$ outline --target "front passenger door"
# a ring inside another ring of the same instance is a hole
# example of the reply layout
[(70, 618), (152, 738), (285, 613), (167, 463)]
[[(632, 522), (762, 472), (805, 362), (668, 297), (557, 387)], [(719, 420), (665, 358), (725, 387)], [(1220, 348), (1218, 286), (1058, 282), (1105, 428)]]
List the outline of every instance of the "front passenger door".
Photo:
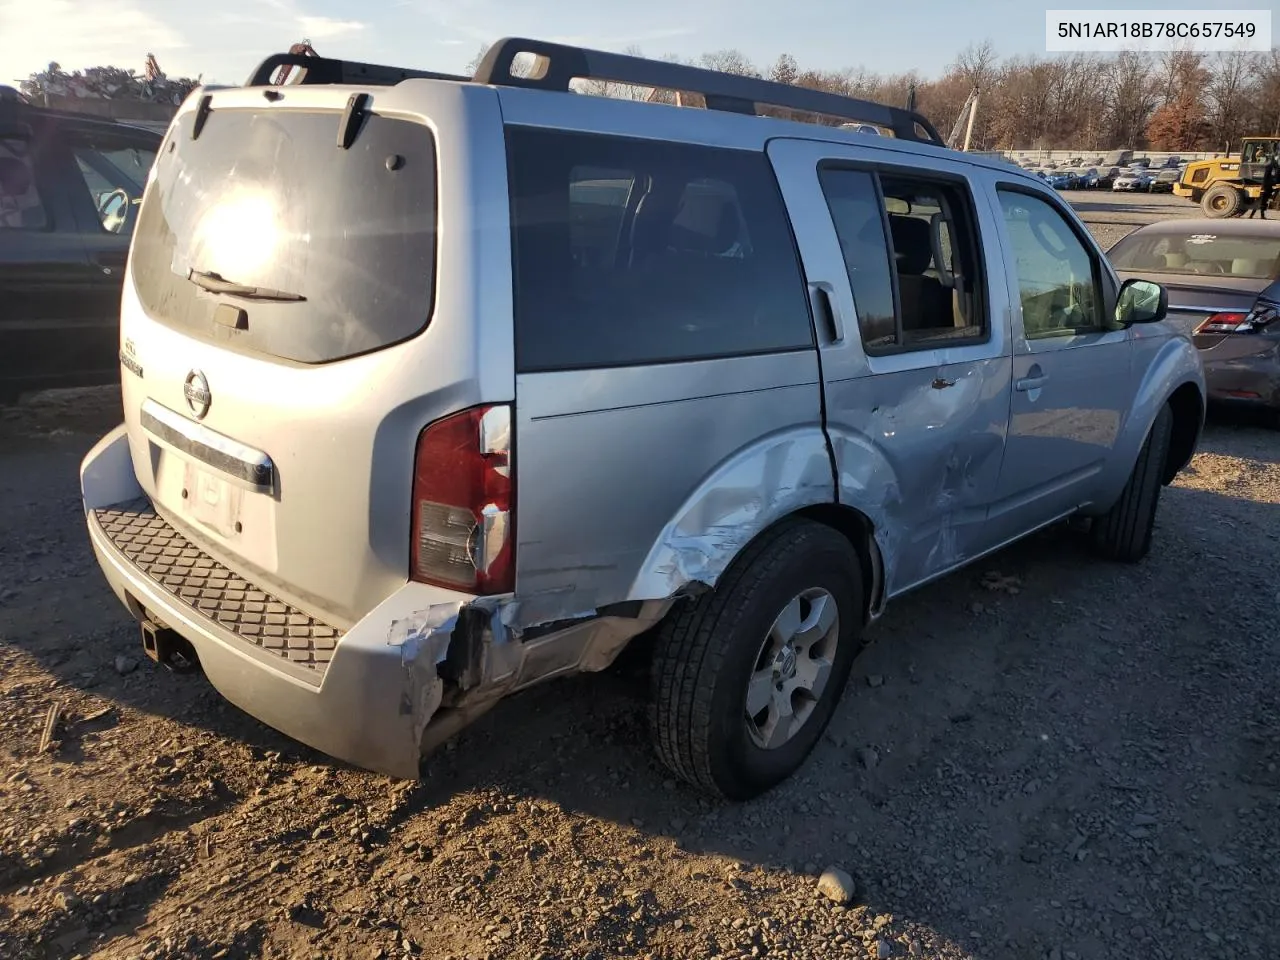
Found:
[(1088, 503), (1097, 495), (1098, 477), (1125, 423), (1135, 391), (1130, 377), (1131, 343), (1128, 331), (1113, 321), (1116, 291), (1095, 244), (1086, 239), (1085, 228), (1061, 209), (1058, 201), (1031, 187), (1003, 183), (997, 190), (1009, 286), (1015, 292), (1013, 336), (1013, 389), (1006, 449), (991, 521), (1006, 539), (1053, 521)]

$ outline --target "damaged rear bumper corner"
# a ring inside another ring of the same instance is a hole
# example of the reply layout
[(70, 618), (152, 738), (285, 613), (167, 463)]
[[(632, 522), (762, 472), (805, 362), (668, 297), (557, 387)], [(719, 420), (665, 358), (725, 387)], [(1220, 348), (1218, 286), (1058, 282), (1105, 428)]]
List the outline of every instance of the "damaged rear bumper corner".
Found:
[(82, 462), (81, 480), (88, 530), (97, 561), (114, 593), (132, 614), (162, 623), (192, 644), (206, 678), (230, 702), (275, 729), (334, 758), (395, 778), (418, 779), (421, 757), (508, 694), (555, 676), (606, 669), (631, 639), (660, 621), (673, 600), (633, 601), (574, 615), (547, 597), (528, 604), (511, 597), (475, 597), (413, 582), (403, 585), (339, 638), (324, 671), (302, 670), (250, 642), (157, 582), (122, 549), (99, 517), (105, 508), (140, 495), (122, 428), (105, 437)]
[[(194, 648), (204, 675), (225, 699), (271, 727), (334, 758), (392, 777), (416, 780), (419, 770), (418, 715), (432, 707), (428, 699), (409, 700), (401, 649), (388, 643), (388, 630), (371, 614), (341, 638), (319, 685), (290, 671), (215, 621), (209, 619), (152, 581), (116, 548), (92, 513), (88, 519), (90, 537), (96, 558), (113, 591), (132, 613), (139, 607), (186, 639)], [(385, 603), (415, 601), (397, 594)]]
[(93, 550), (109, 584), (125, 606), (136, 613), (139, 606), (192, 644), (206, 678), (225, 699), (269, 726), (332, 757), (384, 775), (413, 781), (419, 777), (421, 758), (511, 693), (558, 675), (605, 669), (633, 637), (660, 621), (670, 601), (635, 604), (624, 610), (589, 615), (555, 628), (522, 630), (506, 623), (516, 604), (466, 597), (416, 583), (406, 584), (342, 636), (318, 685), (297, 674), (154, 583), (115, 547), (94, 515), (87, 518)]

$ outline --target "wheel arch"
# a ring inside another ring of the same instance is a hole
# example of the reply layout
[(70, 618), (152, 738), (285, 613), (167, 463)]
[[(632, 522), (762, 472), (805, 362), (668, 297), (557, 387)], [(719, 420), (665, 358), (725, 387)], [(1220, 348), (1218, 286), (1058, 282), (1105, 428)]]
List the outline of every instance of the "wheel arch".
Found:
[(1196, 450), (1203, 427), (1205, 412), (1205, 400), (1195, 383), (1184, 382), (1174, 390), (1167, 400), (1173, 414), (1173, 429), (1168, 455), (1161, 478), (1164, 485), (1169, 485), (1190, 462)]

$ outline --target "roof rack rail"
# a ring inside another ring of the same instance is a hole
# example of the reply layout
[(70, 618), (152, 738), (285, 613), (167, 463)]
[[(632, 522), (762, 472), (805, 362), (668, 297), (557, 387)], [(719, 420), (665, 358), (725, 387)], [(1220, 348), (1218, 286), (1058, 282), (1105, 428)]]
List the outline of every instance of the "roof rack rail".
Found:
[(300, 68), (301, 76), (293, 83), (304, 84), (338, 84), (390, 86), (407, 79), (435, 79), (467, 82), (473, 79), (466, 76), (416, 70), (300, 54), (278, 53), (264, 59), (250, 77), (246, 86), (253, 87), (272, 85), (271, 77), (282, 66)]
[[(708, 109), (756, 115), (761, 104), (879, 125), (891, 129), (897, 138), (942, 146), (947, 145), (934, 127), (919, 113), (878, 103), (808, 88), (678, 64), (524, 38), (503, 38), (489, 48), (472, 79), (478, 83), (569, 92), (572, 79), (590, 79), (665, 89), (702, 95)], [(538, 60), (535, 68), (528, 76), (517, 76), (511, 69), (519, 54), (533, 54)]]

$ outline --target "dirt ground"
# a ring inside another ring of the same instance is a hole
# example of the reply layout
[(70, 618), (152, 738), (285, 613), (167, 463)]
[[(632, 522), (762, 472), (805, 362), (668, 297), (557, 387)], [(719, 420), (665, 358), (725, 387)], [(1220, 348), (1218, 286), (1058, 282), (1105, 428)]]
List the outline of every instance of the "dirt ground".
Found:
[[(102, 581), (88, 546), (76, 488), (79, 459), (119, 417), (119, 393), (108, 390), (51, 395), (0, 415), (0, 958), (546, 958), (1009, 958), (1013, 960), (1275, 958), (1280, 952), (1280, 579), (1280, 433), (1239, 419), (1213, 419), (1194, 465), (1164, 493), (1152, 557), (1132, 568), (1094, 562), (1069, 531), (1049, 531), (896, 603), (874, 630), (830, 731), (800, 776), (753, 804), (716, 807), (678, 786), (655, 761), (645, 729), (643, 664), (631, 658), (608, 673), (555, 683), (506, 702), (433, 759), (421, 784), (403, 784), (341, 766), (280, 736), (222, 701), (201, 678), (169, 674), (142, 658), (138, 632)], [(1172, 198), (1073, 196), (1107, 245), (1145, 217), (1195, 212)], [(817, 875), (834, 864), (856, 879), (857, 898), (840, 907), (816, 893)], [(62, 713), (48, 751), (38, 752), (51, 708)]]

